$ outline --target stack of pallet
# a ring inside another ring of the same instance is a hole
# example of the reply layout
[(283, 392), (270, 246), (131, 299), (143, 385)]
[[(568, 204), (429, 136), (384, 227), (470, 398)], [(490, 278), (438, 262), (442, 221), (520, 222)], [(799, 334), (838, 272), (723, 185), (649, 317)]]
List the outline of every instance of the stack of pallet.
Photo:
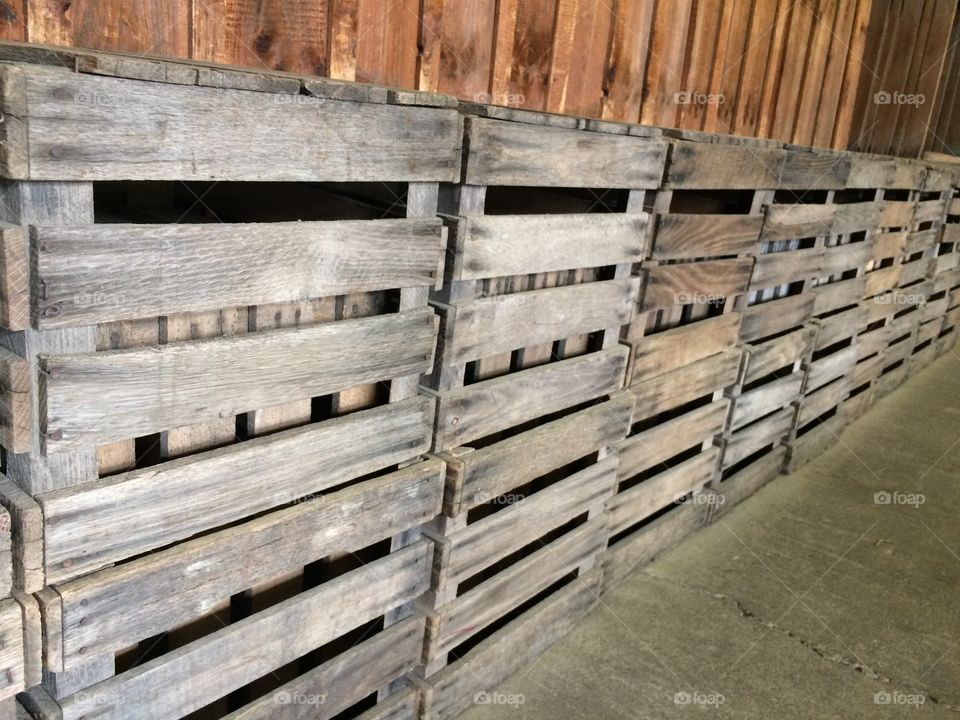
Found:
[(440, 95), (131, 57), (0, 44), (0, 326), (0, 671), (0, 720), (28, 711), (39, 719), (450, 718), (551, 645), (616, 584), (668, 547), (835, 440), (846, 423), (955, 343), (960, 323), (960, 175), (953, 166), (784, 146), (775, 142), (652, 128), (456, 102)]

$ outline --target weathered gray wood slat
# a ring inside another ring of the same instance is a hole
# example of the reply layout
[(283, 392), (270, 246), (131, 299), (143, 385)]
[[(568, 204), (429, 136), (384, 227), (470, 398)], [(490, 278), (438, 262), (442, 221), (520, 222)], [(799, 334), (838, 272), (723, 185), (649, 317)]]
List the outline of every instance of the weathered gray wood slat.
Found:
[(749, 342), (773, 335), (803, 324), (812, 316), (816, 296), (810, 292), (799, 294), (761, 303), (747, 307), (744, 311), (741, 326), (741, 340)]
[[(902, 266), (898, 264), (893, 265), (866, 273), (865, 277), (864, 298), (872, 298), (887, 292), (896, 288), (899, 283)], [(883, 309), (876, 306), (884, 304), (875, 302), (870, 304), (875, 309)]]
[(799, 397), (804, 378), (803, 373), (794, 373), (749, 391), (745, 392), (733, 400), (733, 412), (731, 416), (730, 428), (736, 430), (769, 414), (788, 405)]
[(652, 379), (639, 382), (630, 386), (629, 391), (635, 398), (634, 422), (640, 419), (650, 417), (713, 393), (734, 384), (738, 377), (742, 351), (738, 349), (731, 349), (668, 372)]
[(840, 408), (837, 414), (819, 423), (794, 441), (793, 445), (790, 449), (788, 471), (792, 472), (824, 452), (830, 447), (837, 443), (840, 435), (849, 421), (844, 408)]
[(917, 202), (913, 218), (913, 223), (931, 222), (938, 221), (945, 215), (945, 202), (942, 198), (930, 201)]
[(475, 693), (488, 690), (541, 655), (552, 645), (571, 630), (574, 626), (596, 603), (600, 586), (601, 572), (596, 569), (576, 579), (553, 595), (479, 643), (464, 659), (448, 666), (429, 678), (424, 689), (426, 714), (433, 720), (446, 720), (473, 704)]
[(837, 205), (829, 204), (798, 204), (796, 205), (775, 205), (768, 207), (760, 239), (766, 242), (807, 238), (831, 234)]
[(840, 341), (851, 337), (867, 327), (867, 308), (861, 303), (849, 309), (815, 321), (818, 328), (814, 349), (819, 350), (830, 346)]
[(702, 406), (679, 417), (670, 420), (624, 440), (619, 443), (619, 479), (626, 480), (706, 441), (717, 435), (724, 429), (729, 408), (729, 399), (722, 399), (715, 402)]
[(617, 457), (609, 456), (546, 488), (512, 503), (503, 510), (469, 524), (466, 528), (454, 532), (443, 541), (449, 544), (448, 562), (445, 571), (447, 584), (455, 584), (480, 572), (505, 557), (597, 505), (614, 491), (617, 473)]
[(775, 189), (778, 185), (782, 165), (786, 157), (786, 151), (774, 148), (759, 148), (678, 141), (674, 144), (667, 170), (666, 182), (669, 189), (746, 189), (750, 190)]
[(233, 527), (183, 543), (57, 586), (63, 605), (63, 634), (64, 664), (69, 667), (98, 652), (117, 650), (204, 614), (208, 608), (235, 593), (330, 555), (356, 550), (429, 521), (440, 511), (443, 463), (429, 459), (380, 478), (362, 482), (336, 493), (311, 499)]
[(0, 346), (0, 443), (11, 453), (25, 453), (31, 451), (34, 446), (33, 384), (30, 374), (31, 362)]
[(872, 257), (876, 260), (893, 257), (903, 253), (906, 246), (908, 233), (905, 231), (894, 231), (892, 232), (879, 232), (874, 236)]
[(554, 582), (579, 566), (585, 561), (598, 555), (605, 545), (607, 536), (607, 517), (595, 519), (575, 529), (561, 538), (541, 547), (537, 551), (445, 605), (439, 610), (436, 631), (427, 650), (437, 655), (446, 653), (510, 611), (547, 588)]
[(24, 637), (23, 624), (20, 605), (13, 599), (8, 598), (0, 601), (0, 700), (10, 698), (25, 689), (24, 660)]
[(851, 345), (811, 363), (806, 370), (807, 377), (805, 391), (811, 391), (820, 387), (851, 370), (856, 362), (858, 355), (858, 350), (855, 345)]
[(900, 275), (900, 287), (904, 288), (926, 278), (933, 264), (933, 258), (925, 257), (918, 260), (902, 265)]
[(786, 448), (780, 446), (756, 460), (730, 477), (723, 481), (718, 488), (723, 500), (715, 510), (714, 518), (718, 518), (730, 510), (738, 503), (775, 478), (783, 471), (787, 452)]
[(472, 185), (518, 185), (564, 187), (654, 189), (661, 184), (667, 146), (666, 141), (659, 138), (646, 139), (555, 128), (547, 129), (539, 126), (470, 117), (466, 124), (468, 154), (465, 160), (465, 183)]
[(776, 444), (788, 434), (793, 423), (795, 412), (794, 407), (787, 407), (751, 425), (745, 427), (732, 435), (725, 444), (722, 463), (724, 468), (731, 467), (770, 443)]
[[(321, 491), (347, 481), (411, 459), (430, 448), (434, 401), (415, 398), (301, 427), (141, 469), (133, 470), (80, 486), (38, 496), (46, 526), (45, 551), (47, 582), (53, 584), (115, 562)], [(264, 492), (263, 477), (266, 467), (270, 473), (269, 492)]]
[(649, 220), (647, 213), (523, 215), (486, 215), (462, 218), (457, 223), (457, 245), (453, 260), (454, 280), (468, 280), (614, 265), (639, 262), (643, 257)]
[(622, 386), (629, 351), (625, 345), (616, 345), (597, 352), (523, 370), (441, 393), (438, 397), (435, 450), (444, 450), (553, 413), (614, 392)]
[(747, 385), (759, 379), (792, 365), (797, 361), (808, 357), (812, 349), (815, 338), (816, 330), (814, 326), (806, 326), (780, 337), (765, 342), (747, 346), (743, 384)]
[(788, 150), (786, 158), (780, 173), (778, 188), (793, 190), (839, 190), (844, 188), (850, 173), (850, 161), (847, 155), (837, 152), (813, 151), (805, 148), (804, 150)]
[(852, 370), (848, 369), (848, 373), (839, 377), (804, 396), (799, 407), (797, 423), (797, 428), (802, 428), (812, 421), (826, 413), (843, 402), (852, 388)]
[[(391, 681), (402, 676), (419, 662), (423, 645), (424, 621), (423, 617), (410, 617), (391, 626), (269, 693), (226, 716), (223, 720), (274, 720), (282, 715), (285, 720), (328, 720), (370, 694), (384, 687)], [(316, 699), (316, 702), (297, 701), (299, 698)]]
[(610, 534), (615, 535), (683, 497), (686, 494), (710, 481), (717, 473), (720, 454), (719, 448), (711, 447), (706, 451), (632, 487), (624, 492), (615, 495), (608, 503), (610, 519)]
[(731, 348), (736, 344), (741, 318), (741, 312), (730, 312), (725, 314), (680, 326), (661, 332), (639, 338), (633, 342), (634, 351), (630, 383), (641, 382), (661, 374), (692, 363)]
[(30, 179), (87, 180), (436, 181), (454, 182), (458, 177), (461, 119), (455, 110), (329, 101), (310, 103), (279, 103), (271, 93), (149, 82), (82, 74), (42, 66), (20, 66), (11, 69), (25, 77)]
[(38, 227), (31, 229), (44, 296), (39, 300), (38, 319), (40, 328), (77, 325), (235, 306), (267, 304), (394, 288), (433, 286), (437, 280), (443, 252), (442, 226), (438, 218), (353, 221), (145, 225), (113, 224), (66, 227)]
[(118, 720), (136, 717), (140, 720), (173, 720), (196, 710), (397, 606), (414, 599), (428, 588), (430, 573), (431, 543), (421, 541), (237, 622), (223, 629), (65, 699), (62, 703), (64, 720)]
[(923, 231), (912, 232), (908, 234), (904, 251), (907, 256), (912, 255), (919, 252), (933, 248), (937, 241), (939, 230), (938, 228), (933, 228)]
[(809, 280), (822, 274), (821, 269), (823, 257), (823, 249), (818, 247), (800, 250), (762, 254), (756, 258), (756, 265), (749, 283), (752, 289), (768, 288), (800, 281)]
[(819, 286), (813, 288), (815, 299), (813, 314), (819, 315), (857, 304), (864, 296), (866, 288), (866, 279), (863, 275), (850, 279)]
[(915, 202), (911, 201), (903, 201), (885, 200), (880, 222), (881, 226), (886, 227), (898, 227), (903, 228), (908, 227), (911, 223), (915, 206)]
[(837, 204), (832, 229), (835, 234), (845, 234), (873, 230), (879, 223), (883, 203), (879, 201)]
[(0, 222), (0, 327), (11, 330), (24, 330), (30, 326), (30, 304), (29, 271), (27, 249), (27, 243), (22, 227)]
[(92, 444), (106, 443), (296, 400), (314, 397), (372, 382), (428, 371), (431, 366), (437, 322), (432, 310), (423, 308), (394, 314), (210, 340), (176, 343), (152, 348), (45, 357), (42, 384), (46, 394), (46, 410), (42, 425), (46, 430), (46, 450), (56, 452)]
[(829, 276), (864, 267), (873, 257), (874, 248), (872, 241), (865, 241), (824, 248), (821, 266), (821, 272), (823, 276)]
[(627, 324), (630, 320), (637, 301), (640, 278), (625, 278), (488, 297), (451, 306), (447, 309), (448, 323), (453, 323), (453, 332), (445, 344), (442, 361), (444, 365), (458, 364), (501, 353)]
[(633, 396), (626, 392), (616, 394), (609, 400), (513, 436), (500, 442), (455, 458), (442, 455), (449, 463), (449, 474), (445, 509), (452, 515), (464, 512), (499, 495), (622, 439), (628, 431), (633, 403)]
[(856, 153), (850, 157), (850, 170), (847, 181), (847, 187), (864, 189), (877, 188), (892, 188), (896, 186), (897, 178), (897, 160), (893, 158), (870, 157)]
[(655, 259), (676, 259), (747, 255), (756, 252), (763, 218), (759, 215), (681, 214), (659, 215), (651, 256)]
[(644, 312), (689, 304), (701, 305), (745, 293), (750, 281), (754, 260), (751, 256), (747, 258), (724, 259), (677, 263), (664, 265), (646, 264), (643, 273), (645, 281), (640, 304), (640, 311)]
[(26, 492), (6, 476), (0, 474), (0, 502), (9, 514), (13, 546), (12, 569), (14, 586), (28, 593), (38, 592), (44, 585), (43, 560), (45, 545), (42, 511), (39, 504)]

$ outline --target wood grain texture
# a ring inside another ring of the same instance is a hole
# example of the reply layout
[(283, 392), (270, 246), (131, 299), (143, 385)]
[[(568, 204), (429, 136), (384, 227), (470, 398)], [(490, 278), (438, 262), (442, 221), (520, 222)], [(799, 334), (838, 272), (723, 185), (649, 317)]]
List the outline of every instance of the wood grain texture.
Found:
[(737, 341), (741, 317), (740, 312), (733, 312), (637, 338), (632, 344), (634, 350), (629, 383), (634, 384), (703, 359), (734, 347)]
[(40, 327), (60, 327), (244, 305), (258, 305), (401, 287), (431, 286), (436, 283), (443, 251), (442, 227), (437, 219), (269, 223), (137, 225), (115, 224), (88, 227), (34, 228), (32, 234), (37, 254), (39, 279), (45, 286), (39, 314)]
[(759, 340), (797, 327), (808, 321), (812, 316), (815, 299), (814, 293), (802, 293), (796, 295), (768, 301), (753, 305), (744, 310), (741, 326), (741, 339), (747, 342)]
[(751, 148), (734, 145), (713, 145), (695, 142), (675, 141), (666, 175), (666, 184), (673, 189), (775, 189), (779, 183), (780, 173), (786, 154), (784, 150)]
[[(235, 337), (169, 344), (155, 348), (45, 357), (44, 364), (46, 449), (54, 453), (88, 444), (108, 442), (219, 417), (227, 417), (261, 407), (330, 393), (367, 383), (430, 370), (436, 329), (434, 314), (428, 308), (401, 313)], [(145, 405), (142, 395), (147, 387), (155, 400)]]
[(24, 643), (23, 624), (20, 605), (13, 599), (8, 598), (0, 601), (0, 700), (5, 700), (12, 697), (25, 689), (24, 658)]
[(635, 399), (633, 422), (648, 418), (714, 393), (732, 385), (737, 381), (740, 367), (742, 351), (738, 349), (732, 349), (711, 356), (648, 380), (632, 383), (628, 389)]
[(678, 305), (703, 305), (744, 294), (750, 282), (755, 259), (748, 258), (709, 260), (662, 265), (654, 263), (645, 264), (643, 272), (644, 284), (639, 307), (640, 312), (663, 309)]
[(807, 326), (769, 341), (747, 345), (743, 380), (743, 384), (746, 385), (773, 373), (779, 373), (799, 360), (809, 357), (815, 338), (816, 327)]
[(655, 259), (689, 259), (707, 257), (737, 256), (755, 253), (759, 243), (760, 230), (763, 220), (762, 216), (670, 213), (658, 217), (651, 255)]

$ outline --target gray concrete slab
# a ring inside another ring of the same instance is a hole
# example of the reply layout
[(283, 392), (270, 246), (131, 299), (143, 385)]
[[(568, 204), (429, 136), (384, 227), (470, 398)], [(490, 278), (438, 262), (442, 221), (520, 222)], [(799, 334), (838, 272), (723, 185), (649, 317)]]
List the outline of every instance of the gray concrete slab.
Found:
[(461, 716), (463, 720), (601, 718), (763, 718), (957, 718), (960, 711), (960, 356), (947, 354), (896, 391), (842, 433), (839, 443), (795, 474), (777, 479), (712, 525), (701, 530), (613, 591), (568, 635), (531, 666), (497, 688), (512, 704), (477, 705)]

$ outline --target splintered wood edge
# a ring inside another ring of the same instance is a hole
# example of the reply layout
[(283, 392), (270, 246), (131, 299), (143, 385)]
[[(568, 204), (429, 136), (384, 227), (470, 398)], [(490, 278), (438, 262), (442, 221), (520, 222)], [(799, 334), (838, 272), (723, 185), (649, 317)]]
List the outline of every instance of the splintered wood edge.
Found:
[(0, 176), (12, 179), (25, 179), (29, 177), (28, 140), (26, 112), (26, 83), (20, 68), (13, 66), (0, 66)]

